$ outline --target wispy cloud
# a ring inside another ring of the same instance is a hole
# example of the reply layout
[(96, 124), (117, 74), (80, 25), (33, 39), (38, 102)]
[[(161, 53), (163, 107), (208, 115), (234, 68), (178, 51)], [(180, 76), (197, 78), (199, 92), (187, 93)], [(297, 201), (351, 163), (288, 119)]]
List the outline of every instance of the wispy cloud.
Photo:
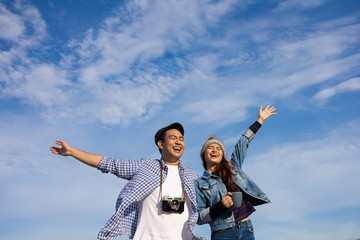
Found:
[[(353, 17), (319, 24), (307, 25), (312, 30), (303, 35), (301, 29), (297, 35), (288, 35), (287, 28), (296, 28), (301, 22), (286, 23), (294, 25), (284, 27), (277, 37), (272, 31), (278, 31), (270, 26), (283, 26), (276, 23), (263, 26), (259, 25), (259, 29), (265, 28), (268, 33), (266, 38), (256, 37), (257, 33), (249, 29), (239, 35), (243, 36), (250, 32), (256, 44), (263, 44), (267, 47), (252, 48), (248, 51), (244, 48), (238, 46), (239, 56), (228, 55), (227, 61), (222, 62), (223, 53), (212, 53), (204, 54), (201, 66), (196, 60), (190, 64), (198, 71), (193, 71), (194, 77), (186, 76), (191, 79), (201, 74), (201, 81), (193, 84), (194, 88), (189, 88), (192, 93), (191, 103), (189, 102), (184, 109), (191, 113), (195, 121), (217, 122), (221, 124), (232, 122), (241, 121), (244, 117), (249, 107), (257, 106), (261, 103), (275, 101), (279, 99), (285, 99), (298, 92), (313, 86), (331, 81), (348, 72), (354, 71), (358, 66), (360, 56), (357, 52), (347, 53), (354, 45), (359, 43), (359, 26)], [(233, 74), (221, 75), (220, 67), (225, 67)], [(228, 39), (222, 39), (228, 42), (231, 48), (235, 46), (231, 42), (234, 36), (230, 35)], [(262, 57), (252, 57), (258, 50)], [(223, 116), (228, 116), (225, 123), (223, 121)], [(230, 51), (229, 47), (223, 51)], [(257, 72), (257, 68), (262, 70)], [(356, 91), (357, 87), (352, 89)], [(207, 68), (202, 67), (204, 64)]]
[[(325, 212), (341, 212), (350, 207), (360, 208), (360, 194), (353, 192), (360, 180), (358, 172), (360, 165), (358, 158), (360, 151), (360, 142), (358, 136), (360, 129), (355, 121), (344, 124), (341, 128), (334, 129), (322, 137), (315, 135), (316, 139), (303, 142), (293, 142), (277, 146), (267, 152), (258, 154), (254, 157), (250, 158), (244, 168), (268, 194), (273, 203), (266, 207), (260, 207), (256, 214), (268, 224), (280, 226), (285, 231), (289, 228), (290, 239), (300, 239), (290, 232), (293, 227), (290, 222), (306, 223), (307, 227), (314, 226), (318, 229), (327, 229), (331, 231), (329, 235), (322, 233), (321, 236), (309, 231), (306, 239), (326, 239), (333, 234), (337, 234), (337, 229), (330, 229), (326, 228), (331, 221), (322, 223), (316, 218)], [(348, 237), (355, 236), (356, 231), (354, 227), (347, 235)], [(352, 220), (348, 220), (341, 227), (345, 229)]]
[(4, 5), (5, 4), (0, 3), (0, 37), (3, 39), (13, 41), (17, 40), (24, 30), (24, 27), (21, 20), (20, 16), (13, 13), (7, 9)]
[[(220, 122), (225, 124), (244, 119), (247, 109), (261, 102), (287, 98), (298, 91), (326, 82), (358, 67), (359, 57), (357, 52), (350, 53), (349, 49), (359, 43), (359, 26), (356, 15), (314, 23), (299, 12), (294, 12), (291, 17), (271, 11), (239, 22), (225, 18), (230, 14), (240, 14), (254, 3), (250, 1), (239, 3), (229, 0), (219, 2), (197, 1), (165, 1), (129, 1), (101, 23), (99, 28), (90, 28), (83, 39), (71, 39), (66, 46), (59, 46), (63, 51), (57, 61), (50, 62), (29, 53), (36, 51), (48, 52), (55, 48), (46, 40), (46, 26), (38, 11), (29, 4), (22, 6), (17, 1), (12, 10), (1, 4), (2, 28), (6, 31), (13, 23), (15, 31), (6, 35), (10, 47), (1, 53), (0, 61), (4, 63), (0, 69), (2, 97), (17, 98), (28, 104), (36, 105), (50, 120), (79, 118), (84, 122), (100, 122), (106, 125), (120, 124), (125, 125), (149, 119), (158, 114), (176, 99), (182, 102), (181, 109), (184, 114), (191, 114), (192, 121)], [(320, 7), (325, 1), (317, 1), (309, 5), (304, 1), (285, 1), (273, 9), (305, 8)], [(233, 116), (224, 123), (221, 116)], [(213, 108), (205, 109), (211, 101)], [(37, 29), (30, 34), (26, 33), (32, 29)]]
[[(99, 120), (105, 124), (126, 124), (133, 120), (140, 121), (150, 117), (184, 87), (177, 81), (177, 74), (182, 73), (182, 67), (175, 56), (162, 58), (167, 50), (171, 56), (177, 52), (176, 47), (190, 45), (195, 35), (204, 34), (206, 30), (206, 22), (213, 22), (230, 8), (234, 1), (224, 1), (214, 5), (210, 3), (186, 2), (171, 1), (166, 3), (160, 1), (150, 5), (145, 1), (128, 2), (126, 6), (119, 8), (118, 14), (106, 19), (100, 29), (90, 29), (84, 39), (80, 41), (70, 41), (68, 54), (57, 63), (43, 63), (33, 64), (33, 57), (25, 54), (26, 50), (35, 46), (28, 44), (22, 53), (20, 65), (14, 60), (3, 66), (2, 73), (4, 84), (2, 88), (2, 95), (8, 97), (16, 97), (24, 100), (24, 102), (43, 107), (47, 117), (73, 118), (80, 117), (88, 121)], [(14, 13), (2, 5), (3, 13), (7, 14), (3, 25), (8, 26), (12, 17), (18, 19), (18, 29), (23, 30), (12, 37), (13, 42), (18, 42), (22, 39), (31, 40), (35, 39), (44, 41), (44, 27), (39, 27), (31, 36), (21, 35), (29, 27), (25, 22), (36, 17), (31, 23), (43, 23), (38, 13), (28, 5), (21, 8), (18, 1)], [(13, 43), (11, 50), (2, 53), (4, 57), (15, 57), (18, 52), (18, 46)], [(205, 11), (203, 7), (210, 11)]]
[(44, 21), (41, 17), (41, 15), (37, 8), (30, 4), (23, 1), (14, 1), (12, 10), (6, 8), (4, 4), (0, 3), (0, 26), (1, 32), (0, 36), (1, 38), (15, 43), (17, 47), (32, 46), (38, 44), (37, 40), (42, 39), (46, 34), (46, 25)]
[[(284, 143), (275, 146), (270, 143), (270, 148), (264, 151), (255, 138), (249, 149), (251, 156), (246, 159), (243, 169), (269, 196), (272, 203), (258, 207), (252, 217), (256, 223), (257, 235), (260, 238), (268, 235), (270, 239), (308, 239), (325, 240), (342, 233), (350, 239), (357, 234), (356, 222), (346, 219), (335, 228), (334, 222), (346, 208), (360, 208), (360, 196), (355, 190), (360, 179), (358, 172), (360, 165), (358, 158), (360, 151), (360, 142), (358, 138), (360, 129), (356, 119), (321, 135), (309, 136), (308, 140)], [(35, 123), (27, 125), (20, 121), (1, 133), (0, 140), (0, 175), (2, 180), (0, 186), (3, 193), (1, 197), (2, 206), (0, 210), (4, 218), (25, 220), (35, 218), (38, 222), (25, 224), (33, 227), (26, 232), (29, 236), (44, 239), (51, 233), (57, 232), (49, 222), (57, 223), (66, 230), (60, 236), (68, 236), (66, 231), (77, 232), (68, 224), (67, 213), (80, 220), (73, 224), (82, 229), (87, 227), (81, 222), (83, 221), (92, 226), (91, 235), (95, 236), (114, 210), (114, 204), (118, 193), (125, 182), (112, 176), (104, 175), (94, 169), (82, 165), (75, 160), (65, 157), (50, 155), (47, 144), (48, 139), (62, 131), (61, 129), (51, 129), (55, 126), (41, 126)], [(327, 212), (339, 213), (325, 220), (319, 216)], [(40, 234), (39, 229), (45, 226), (49, 225), (48, 232)], [(209, 235), (209, 229), (205, 225), (202, 235)], [(35, 128), (38, 135), (36, 141), (32, 141)], [(134, 153), (138, 146), (128, 145)], [(312, 226), (316, 226), (317, 231), (311, 231)], [(69, 135), (72, 129), (68, 129), (65, 134)], [(10, 125), (2, 121), (1, 126)], [(199, 153), (197, 148), (193, 157)], [(19, 239), (24, 235), (19, 233)]]
[[(353, 98), (360, 89), (359, 71), (360, 55), (359, 51), (360, 35), (359, 14), (354, 10), (360, 6), (354, 2), (289, 0), (285, 1), (188, 0), (180, 1), (143, 0), (123, 1), (115, 9), (108, 8), (95, 17), (107, 16), (96, 24), (80, 25), (86, 30), (69, 39), (52, 39), (54, 31), (61, 31), (57, 24), (74, 11), (59, 3), (46, 3), (14, 0), (0, 2), (0, 96), (2, 113), (0, 123), (0, 187), (2, 192), (0, 212), (4, 223), (0, 228), (1, 236), (7, 239), (52, 239), (93, 238), (113, 212), (116, 196), (125, 182), (83, 166), (75, 160), (49, 154), (49, 145), (59, 138), (78, 148), (101, 154), (111, 153), (113, 157), (160, 156), (153, 143), (153, 133), (157, 127), (172, 120), (181, 121), (186, 128), (187, 151), (184, 161), (202, 173), (201, 163), (197, 162), (200, 143), (212, 132), (225, 137), (224, 143), (231, 148), (238, 137), (238, 122), (255, 117), (259, 105), (268, 104), (280, 105), (277, 125), (276, 136), (267, 146), (257, 146), (256, 138), (251, 144), (244, 169), (269, 196), (273, 203), (258, 207), (252, 218), (255, 224), (257, 239), (315, 239), (355, 239), (359, 237), (359, 220), (355, 213), (359, 208), (360, 197), (357, 191), (360, 147), (357, 108), (356, 100), (345, 106), (349, 93)], [(323, 103), (335, 96), (340, 100), (334, 106), (340, 109), (332, 120), (333, 111), (322, 112), (316, 102)], [(50, 5), (58, 13), (54, 15), (44, 13)], [(25, 232), (14, 233), (12, 228), (21, 225)], [(334, 6), (341, 8), (336, 14), (329, 14)], [(204, 226), (202, 235), (210, 235), (208, 226)], [(81, 29), (75, 20), (75, 27), (67, 30)], [(354, 122), (347, 122), (350, 117)]]
[(279, 5), (277, 9), (278, 11), (291, 10), (299, 10), (311, 8), (315, 8), (319, 6), (320, 6), (328, 0), (316, 0), (312, 1), (300, 0), (289, 0), (287, 1), (282, 1)]
[(315, 94), (314, 99), (319, 100), (326, 100), (338, 94), (344, 93), (347, 92), (357, 91), (360, 90), (360, 78), (352, 78), (352, 79), (342, 82), (332, 87), (326, 88), (322, 90)]

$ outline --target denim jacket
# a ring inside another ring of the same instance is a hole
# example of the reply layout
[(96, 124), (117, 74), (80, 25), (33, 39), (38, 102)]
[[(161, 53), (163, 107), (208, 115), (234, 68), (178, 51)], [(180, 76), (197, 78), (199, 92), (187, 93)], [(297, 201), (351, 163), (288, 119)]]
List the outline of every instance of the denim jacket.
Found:
[[(195, 186), (197, 197), (196, 196), (199, 214), (198, 224), (210, 223), (211, 231), (221, 230), (235, 226), (234, 218), (232, 208), (228, 208), (227, 212), (215, 219), (211, 219), (210, 214), (210, 207), (222, 200), (222, 198), (227, 194), (227, 190), (220, 177), (213, 175), (206, 170), (205, 170), (202, 176), (195, 180)], [(233, 174), (233, 181), (243, 190), (244, 198), (251, 202), (254, 206), (271, 202), (262, 190), (242, 171), (242, 165), (244, 161), (250, 141), (254, 138), (255, 134), (248, 128), (243, 134), (235, 146), (232, 153), (230, 162), (231, 164), (231, 170)]]

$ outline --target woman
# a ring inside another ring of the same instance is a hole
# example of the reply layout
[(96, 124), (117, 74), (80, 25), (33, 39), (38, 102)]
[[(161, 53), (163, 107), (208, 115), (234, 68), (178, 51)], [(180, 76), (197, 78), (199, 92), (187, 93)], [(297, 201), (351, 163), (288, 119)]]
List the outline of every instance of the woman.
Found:
[[(197, 202), (199, 215), (198, 224), (202, 224), (209, 223), (212, 230), (211, 239), (232, 239), (245, 240), (254, 239), (253, 226), (248, 216), (255, 211), (254, 206), (270, 202), (266, 195), (260, 189), (242, 170), (242, 166), (247, 150), (249, 144), (257, 131), (268, 117), (275, 114), (276, 108), (269, 105), (263, 110), (261, 105), (259, 112), (259, 116), (256, 122), (249, 127), (242, 135), (240, 139), (235, 146), (229, 162), (225, 158), (225, 149), (223, 143), (211, 135), (203, 145), (200, 153), (203, 165), (205, 170), (202, 176), (195, 181), (197, 196)], [(233, 207), (232, 192), (242, 192), (243, 198), (242, 203), (240, 207)]]

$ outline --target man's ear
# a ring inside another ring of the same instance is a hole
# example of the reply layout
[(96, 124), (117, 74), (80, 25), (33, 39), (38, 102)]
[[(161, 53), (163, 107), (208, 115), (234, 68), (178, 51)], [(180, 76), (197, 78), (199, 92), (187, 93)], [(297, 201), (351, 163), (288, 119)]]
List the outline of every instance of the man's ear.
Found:
[(160, 139), (157, 143), (158, 148), (162, 150), (163, 150), (164, 146), (163, 145), (163, 141), (161, 140)]

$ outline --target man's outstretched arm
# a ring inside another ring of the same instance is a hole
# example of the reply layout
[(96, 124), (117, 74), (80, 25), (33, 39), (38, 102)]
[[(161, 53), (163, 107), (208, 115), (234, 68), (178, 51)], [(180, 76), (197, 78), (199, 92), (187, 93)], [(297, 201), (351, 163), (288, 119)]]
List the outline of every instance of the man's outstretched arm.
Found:
[(52, 153), (64, 156), (69, 156), (73, 157), (86, 164), (93, 167), (97, 168), (99, 163), (101, 160), (103, 156), (101, 155), (94, 154), (88, 153), (84, 151), (70, 147), (66, 142), (61, 140), (57, 140), (55, 144), (60, 145), (60, 147), (56, 146), (52, 146), (51, 145), (50, 150)]

